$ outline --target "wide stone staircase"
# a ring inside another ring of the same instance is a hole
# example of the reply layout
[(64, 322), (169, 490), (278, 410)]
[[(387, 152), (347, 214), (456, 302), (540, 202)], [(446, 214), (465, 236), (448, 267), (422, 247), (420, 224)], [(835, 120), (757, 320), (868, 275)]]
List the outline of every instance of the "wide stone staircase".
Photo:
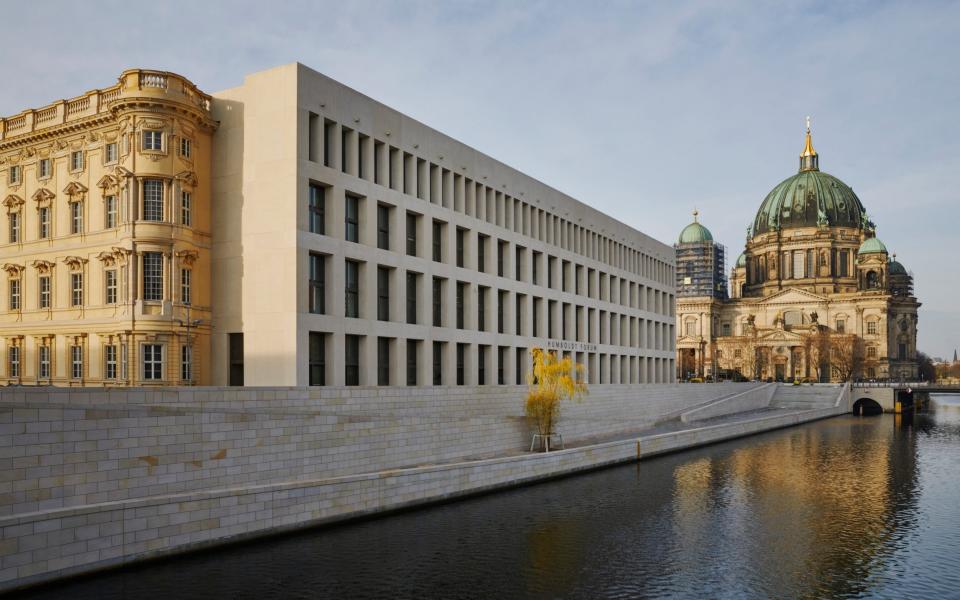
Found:
[(825, 408), (834, 406), (843, 386), (837, 385), (802, 385), (798, 386), (781, 384), (774, 394), (770, 406), (776, 408), (799, 410)]

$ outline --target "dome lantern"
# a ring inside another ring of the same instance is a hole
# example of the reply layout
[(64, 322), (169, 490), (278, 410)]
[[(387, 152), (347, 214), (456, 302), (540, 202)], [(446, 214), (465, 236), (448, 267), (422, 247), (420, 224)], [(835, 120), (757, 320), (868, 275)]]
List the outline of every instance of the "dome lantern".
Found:
[(806, 116), (806, 131), (805, 146), (800, 156), (800, 172), (807, 171), (815, 171), (819, 170), (818, 163), (818, 155), (813, 146), (810, 125), (810, 117)]
[(679, 243), (683, 244), (690, 243), (699, 243), (712, 242), (713, 238), (711, 232), (705, 227), (699, 223), (698, 218), (699, 212), (695, 209), (693, 212), (694, 221), (683, 229), (679, 237)]

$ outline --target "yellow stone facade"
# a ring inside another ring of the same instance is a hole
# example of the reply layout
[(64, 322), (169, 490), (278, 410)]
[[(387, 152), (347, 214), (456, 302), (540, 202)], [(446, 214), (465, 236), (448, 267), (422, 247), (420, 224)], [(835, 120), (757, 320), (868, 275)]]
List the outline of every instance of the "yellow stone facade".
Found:
[(110, 385), (187, 385), (208, 383), (211, 311), (210, 272), (211, 257), (210, 170), (212, 136), (217, 124), (210, 118), (210, 98), (184, 77), (161, 71), (127, 70), (117, 84), (0, 120), (0, 196), (4, 218), (0, 232), (0, 308), (0, 384)]

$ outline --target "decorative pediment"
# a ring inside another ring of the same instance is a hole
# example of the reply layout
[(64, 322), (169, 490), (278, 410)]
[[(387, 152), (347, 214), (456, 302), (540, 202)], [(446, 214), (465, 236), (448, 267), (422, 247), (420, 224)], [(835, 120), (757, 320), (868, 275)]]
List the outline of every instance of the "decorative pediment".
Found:
[(126, 178), (133, 175), (131, 171), (122, 166), (119, 165), (114, 168), (114, 173), (118, 179)]
[(776, 293), (770, 296), (760, 299), (759, 304), (795, 304), (799, 305), (808, 304), (813, 302), (820, 303), (828, 303), (830, 298), (802, 289), (788, 289)]
[(190, 267), (194, 265), (198, 257), (198, 253), (193, 250), (183, 250), (175, 252), (175, 255), (183, 265)]
[(196, 187), (198, 182), (195, 173), (191, 171), (183, 171), (175, 176), (176, 180), (191, 187)]
[(36, 202), (37, 202), (38, 207), (48, 206), (55, 197), (55, 194), (54, 194), (45, 188), (39, 188), (30, 198)]
[(31, 263), (31, 266), (35, 268), (39, 272), (42, 274), (48, 274), (52, 271), (55, 265), (52, 261), (42, 260), (36, 260)]
[(112, 266), (116, 264), (116, 259), (115, 254), (111, 252), (103, 251), (96, 255), (97, 259), (104, 263), (105, 266)]
[(83, 200), (88, 189), (87, 187), (75, 181), (68, 184), (63, 191), (68, 197), (68, 202), (79, 202)]
[(102, 177), (97, 183), (97, 187), (105, 191), (115, 190), (118, 186), (119, 182), (117, 178), (111, 175), (107, 174)]
[(123, 266), (127, 264), (129, 257), (132, 253), (132, 251), (128, 249), (117, 247), (112, 247), (112, 251), (116, 264)]
[(4, 199), (3, 204), (7, 209), (11, 213), (19, 211), (23, 205), (25, 203), (23, 199), (16, 195), (10, 194)]
[(67, 264), (72, 271), (81, 270), (88, 260), (84, 258), (76, 256), (68, 256), (63, 259), (64, 264)]
[(20, 275), (25, 267), (14, 263), (4, 263), (2, 269), (11, 277), (16, 277)]
[(758, 335), (758, 342), (766, 344), (778, 343), (797, 344), (803, 342), (803, 336), (795, 332), (779, 329), (772, 329), (770, 330), (762, 330)]

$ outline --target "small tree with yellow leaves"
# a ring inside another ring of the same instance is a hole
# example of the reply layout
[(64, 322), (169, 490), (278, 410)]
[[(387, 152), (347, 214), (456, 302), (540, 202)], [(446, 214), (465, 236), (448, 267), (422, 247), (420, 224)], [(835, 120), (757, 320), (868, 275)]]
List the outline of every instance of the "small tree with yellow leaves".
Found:
[(548, 436), (554, 434), (554, 427), (560, 415), (561, 401), (565, 399), (579, 400), (587, 391), (587, 387), (583, 380), (583, 365), (576, 363), (569, 357), (560, 358), (554, 353), (536, 347), (530, 350), (533, 361), (533, 368), (528, 378), (529, 389), (525, 404), (525, 415), (532, 421), (541, 437), (542, 449), (549, 450)]

